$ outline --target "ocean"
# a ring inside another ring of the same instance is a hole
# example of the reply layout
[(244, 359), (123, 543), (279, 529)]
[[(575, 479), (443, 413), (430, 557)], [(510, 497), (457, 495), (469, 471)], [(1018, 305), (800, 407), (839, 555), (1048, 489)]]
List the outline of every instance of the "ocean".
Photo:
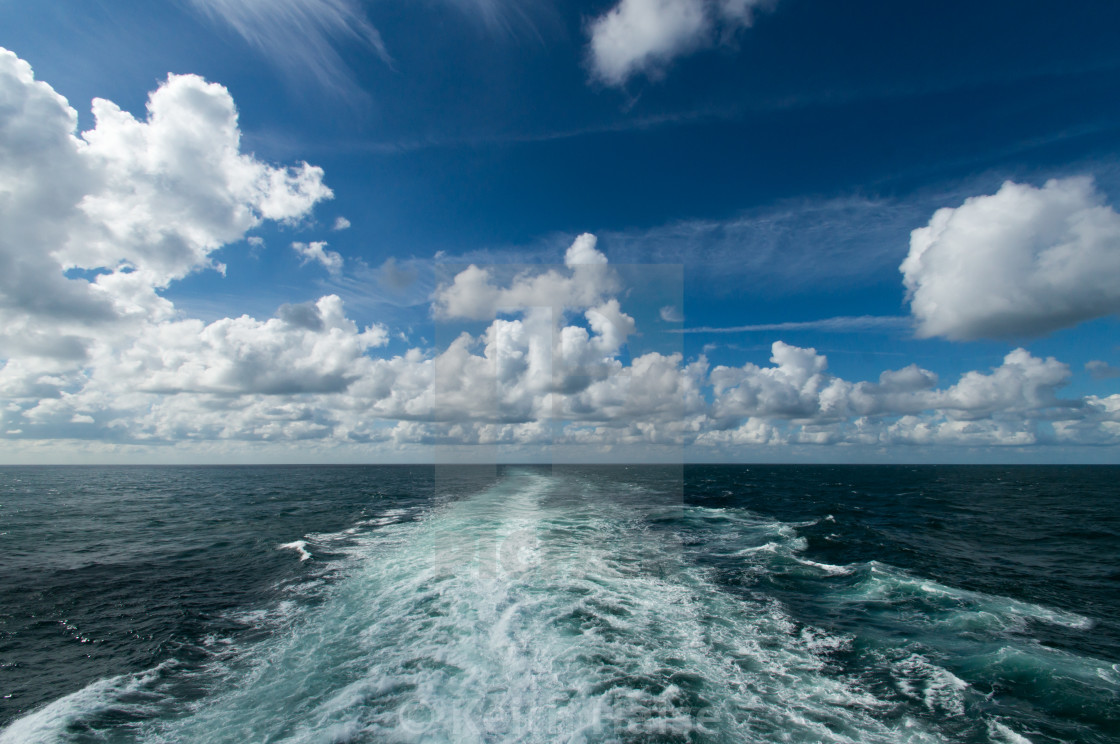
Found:
[(0, 744), (66, 742), (257, 743), (466, 742), (1120, 742), (1120, 466), (650, 466), (4, 467), (0, 475)]

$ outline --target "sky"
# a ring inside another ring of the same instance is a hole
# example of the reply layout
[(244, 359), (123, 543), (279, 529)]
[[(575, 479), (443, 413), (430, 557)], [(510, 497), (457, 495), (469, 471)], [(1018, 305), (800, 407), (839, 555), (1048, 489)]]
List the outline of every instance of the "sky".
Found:
[(61, 0), (0, 5), (0, 463), (579, 462), (1120, 462), (1120, 5), (1109, 2), (826, 2), (814, 0)]

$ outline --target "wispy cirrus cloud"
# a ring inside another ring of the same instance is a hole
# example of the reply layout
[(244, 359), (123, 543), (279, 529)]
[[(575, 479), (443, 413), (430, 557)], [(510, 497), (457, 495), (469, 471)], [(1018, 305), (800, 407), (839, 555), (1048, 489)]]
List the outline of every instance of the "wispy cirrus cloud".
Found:
[(456, 8), (469, 18), (482, 23), (489, 30), (494, 33), (516, 35), (526, 32), (539, 37), (537, 26), (537, 20), (548, 16), (554, 12), (547, 0), (442, 0), (445, 4)]
[[(687, 219), (646, 227), (596, 231), (603, 251), (615, 265), (689, 265), (689, 281), (701, 283), (707, 292), (722, 296), (741, 291), (746, 278), (757, 296), (785, 296), (834, 286), (839, 279), (856, 286), (897, 281), (898, 264), (905, 256), (909, 232), (924, 221), (944, 194), (901, 200), (855, 196), (831, 199), (785, 201), (748, 210), (724, 219)], [(455, 264), (521, 264), (546, 263), (576, 237), (574, 233), (559, 232), (545, 235), (528, 244), (509, 244), (472, 248), (440, 257), (436, 261)]]
[[(292, 77), (310, 79), (327, 90), (339, 95), (353, 95), (359, 91), (351, 69), (339, 52), (340, 45), (354, 44), (373, 52), (389, 66), (394, 61), (380, 32), (369, 19), (358, 0), (189, 0), (193, 6), (212, 19), (229, 26), (272, 63)], [(456, 9), (469, 19), (480, 24), (494, 35), (509, 35), (526, 32), (539, 37), (536, 19), (549, 18), (552, 10), (547, 0), (441, 0), (441, 4)]]
[(600, 232), (611, 259), (618, 263), (686, 263), (716, 292), (741, 285), (741, 277), (750, 276), (757, 291), (790, 293), (812, 287), (832, 285), (839, 277), (855, 282), (894, 280), (897, 263), (904, 257), (907, 234), (926, 215), (927, 204), (857, 196), (845, 198), (780, 203), (755, 209), (726, 219), (677, 221), (642, 229)]
[(860, 332), (888, 332), (908, 328), (913, 323), (909, 318), (902, 316), (838, 316), (810, 321), (797, 321), (724, 327), (695, 327), (669, 330), (673, 333), (727, 333), (810, 330), (841, 333)]
[(370, 22), (361, 8), (351, 0), (191, 0), (192, 4), (211, 18), (227, 24), (274, 64), (292, 76), (309, 76), (326, 89), (338, 94), (352, 93), (356, 87), (350, 70), (336, 49), (336, 44), (343, 42), (355, 43), (370, 49), (386, 63), (391, 65), (392, 59), (379, 32)]

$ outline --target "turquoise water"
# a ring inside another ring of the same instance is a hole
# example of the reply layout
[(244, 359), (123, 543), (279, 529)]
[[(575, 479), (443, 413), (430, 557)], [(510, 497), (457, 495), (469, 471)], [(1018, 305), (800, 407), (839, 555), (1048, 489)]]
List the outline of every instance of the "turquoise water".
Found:
[(996, 742), (1117, 741), (1120, 705), (1120, 521), (1115, 468), (675, 467), (509, 467), (494, 468), (9, 468), (0, 470), (5, 560), (0, 579), (3, 720), (0, 742), (554, 742)]

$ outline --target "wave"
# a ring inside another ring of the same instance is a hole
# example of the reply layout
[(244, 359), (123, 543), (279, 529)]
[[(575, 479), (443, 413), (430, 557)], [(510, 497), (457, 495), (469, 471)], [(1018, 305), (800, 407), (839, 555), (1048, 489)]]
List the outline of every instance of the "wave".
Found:
[(161, 690), (168, 674), (177, 664), (169, 660), (152, 669), (135, 674), (127, 674), (99, 680), (75, 692), (62, 697), (14, 721), (0, 732), (0, 744), (25, 744), (70, 741), (82, 732), (97, 726), (101, 717), (107, 723), (134, 733), (139, 722), (159, 713), (168, 695)]

